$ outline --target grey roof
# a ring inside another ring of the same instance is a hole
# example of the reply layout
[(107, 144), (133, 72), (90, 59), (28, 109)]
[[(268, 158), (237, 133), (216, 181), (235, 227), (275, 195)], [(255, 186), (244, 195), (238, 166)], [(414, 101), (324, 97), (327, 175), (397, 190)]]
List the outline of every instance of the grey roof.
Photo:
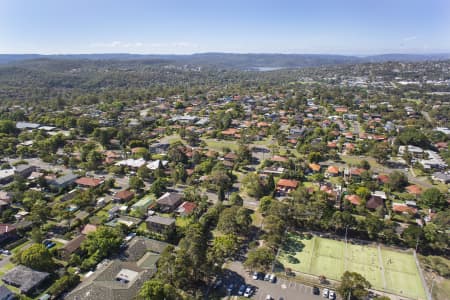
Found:
[(15, 294), (11, 291), (5, 286), (4, 285), (0, 285), (0, 300), (10, 300), (14, 298)]
[(79, 176), (75, 174), (71, 173), (70, 173), (63, 176), (57, 178), (53, 181), (58, 185), (63, 185), (69, 182), (76, 180)]
[(175, 219), (171, 218), (163, 217), (155, 215), (153, 216), (149, 216), (146, 220), (146, 222), (148, 222), (165, 225), (167, 226), (171, 225), (175, 223)]
[(160, 197), (157, 201), (158, 204), (161, 205), (173, 206), (178, 204), (181, 203), (182, 194), (176, 193), (166, 193)]
[(134, 237), (130, 242), (126, 251), (125, 250), (125, 255), (128, 261), (136, 261), (142, 258), (147, 252), (162, 253), (169, 244), (156, 240), (143, 237)]
[[(134, 299), (138, 293), (144, 282), (151, 278), (155, 274), (156, 270), (155, 268), (149, 269), (140, 268), (135, 262), (125, 262), (117, 260), (110, 261), (105, 267), (99, 269), (93, 274), (87, 278), (63, 299), (76, 300), (101, 300), (106, 299), (111, 300)], [(117, 276), (123, 269), (130, 270), (138, 273), (137, 276), (128, 282), (125, 282), (116, 280)]]
[(6, 283), (19, 288), (22, 293), (27, 293), (39, 286), (44, 280), (48, 278), (50, 274), (46, 272), (42, 272), (31, 269), (22, 265), (18, 265), (13, 269), (7, 272), (1, 279)]
[(39, 127), (41, 125), (37, 123), (23, 122), (17, 122), (16, 124), (16, 128), (21, 129), (35, 129)]

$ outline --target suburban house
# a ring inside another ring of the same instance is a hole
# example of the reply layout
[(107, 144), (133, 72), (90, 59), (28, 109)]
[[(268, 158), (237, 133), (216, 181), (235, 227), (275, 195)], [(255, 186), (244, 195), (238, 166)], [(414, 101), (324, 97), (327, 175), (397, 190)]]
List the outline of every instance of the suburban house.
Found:
[(15, 226), (11, 224), (0, 224), (0, 243), (4, 243), (3, 242), (11, 239), (15, 239), (17, 236), (17, 230)]
[(339, 175), (340, 173), (340, 171), (338, 167), (334, 166), (330, 166), (327, 168), (326, 175), (329, 176), (334, 177)]
[(141, 237), (136, 237), (131, 240), (125, 253), (125, 259), (122, 260), (116, 259), (98, 265), (95, 272), (91, 275), (87, 277), (72, 291), (64, 298), (68, 300), (92, 300), (105, 299), (112, 300), (135, 299), (144, 282), (150, 279), (156, 272), (157, 268), (156, 264), (161, 254), (168, 245), (168, 244), (154, 240)]
[(21, 293), (29, 295), (38, 292), (39, 288), (50, 275), (49, 273), (45, 272), (36, 271), (27, 267), (22, 265), (19, 265), (14, 268), (3, 275), (2, 281), (19, 289)]
[(186, 201), (185, 201), (178, 207), (177, 212), (180, 216), (187, 216), (193, 213), (195, 209), (197, 206), (197, 204), (192, 202)]
[(88, 177), (82, 177), (78, 179), (75, 182), (78, 186), (86, 188), (94, 188), (99, 186), (105, 181), (102, 179), (100, 179)]
[(280, 179), (277, 183), (276, 188), (277, 192), (282, 193), (280, 194), (285, 194), (289, 193), (294, 190), (298, 187), (299, 183), (297, 180), (284, 179)]
[(445, 184), (446, 184), (450, 183), (450, 174), (448, 174), (441, 172), (436, 172), (432, 174), (432, 179), (436, 181), (439, 181)]
[(116, 202), (127, 202), (134, 198), (135, 193), (129, 190), (123, 190), (118, 192), (113, 196), (113, 200)]
[(62, 189), (72, 184), (76, 181), (79, 176), (75, 174), (71, 173), (65, 175), (49, 181), (49, 185), (54, 188), (58, 189)]
[(175, 219), (154, 215), (153, 216), (149, 216), (146, 220), (147, 228), (152, 231), (159, 232), (157, 233), (162, 233), (167, 230), (171, 229), (175, 227)]
[(64, 260), (69, 260), (71, 255), (79, 250), (83, 241), (86, 239), (86, 235), (81, 234), (72, 239), (59, 250), (59, 256)]
[(182, 199), (183, 195), (179, 193), (171, 193), (167, 192), (159, 198), (156, 201), (161, 212), (173, 212), (182, 203)]
[(375, 210), (379, 207), (384, 207), (384, 199), (381, 197), (377, 195), (372, 195), (369, 200), (368, 200), (366, 204), (366, 208), (370, 209), (371, 210)]
[(131, 210), (138, 211), (144, 214), (146, 214), (148, 209), (155, 203), (155, 199), (153, 195), (146, 195), (141, 199), (131, 206)]

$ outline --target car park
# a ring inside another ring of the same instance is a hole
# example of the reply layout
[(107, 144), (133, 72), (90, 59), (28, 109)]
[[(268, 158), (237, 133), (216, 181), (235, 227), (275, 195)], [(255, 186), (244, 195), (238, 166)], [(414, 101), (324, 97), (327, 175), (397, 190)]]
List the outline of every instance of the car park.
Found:
[(244, 293), (246, 289), (246, 285), (244, 284), (243, 284), (239, 287), (238, 294), (239, 296), (243, 296)]
[(329, 291), (326, 287), (323, 291), (323, 296), (324, 298), (328, 298), (329, 294)]

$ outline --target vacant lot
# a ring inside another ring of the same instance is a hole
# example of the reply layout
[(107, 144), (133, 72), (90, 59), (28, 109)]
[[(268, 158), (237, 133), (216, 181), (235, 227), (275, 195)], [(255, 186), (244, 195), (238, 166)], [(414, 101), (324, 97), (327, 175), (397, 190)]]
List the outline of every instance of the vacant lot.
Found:
[(373, 288), (381, 291), (385, 291), (411, 298), (420, 299), (426, 299), (425, 293), (413, 255), (409, 253), (405, 253), (387, 249), (363, 245), (357, 245), (334, 240), (317, 237), (308, 238), (301, 236), (289, 234), (287, 243), (283, 247), (279, 255), (279, 259), (284, 268), (290, 268), (294, 271), (311, 274), (318, 276), (322, 275), (334, 280), (340, 280), (343, 273), (347, 270), (361, 274), (371, 283)]

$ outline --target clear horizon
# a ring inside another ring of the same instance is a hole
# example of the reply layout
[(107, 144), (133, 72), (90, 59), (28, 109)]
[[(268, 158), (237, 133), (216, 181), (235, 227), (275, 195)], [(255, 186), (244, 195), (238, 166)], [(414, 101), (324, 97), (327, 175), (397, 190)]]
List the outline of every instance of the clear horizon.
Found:
[(0, 5), (0, 54), (114, 54), (118, 53), (155, 55), (208, 53), (212, 52), (227, 53), (314, 54), (328, 54), (362, 56), (385, 54), (433, 54), (450, 53), (450, 2), (443, 0), (369, 0), (365, 1), (351, 0), (336, 1), (332, 0), (278, 0), (218, 1), (196, 0), (191, 1), (173, 0), (136, 0), (126, 4), (121, 1), (95, 0), (45, 0), (37, 1), (15, 0), (1, 0)]

